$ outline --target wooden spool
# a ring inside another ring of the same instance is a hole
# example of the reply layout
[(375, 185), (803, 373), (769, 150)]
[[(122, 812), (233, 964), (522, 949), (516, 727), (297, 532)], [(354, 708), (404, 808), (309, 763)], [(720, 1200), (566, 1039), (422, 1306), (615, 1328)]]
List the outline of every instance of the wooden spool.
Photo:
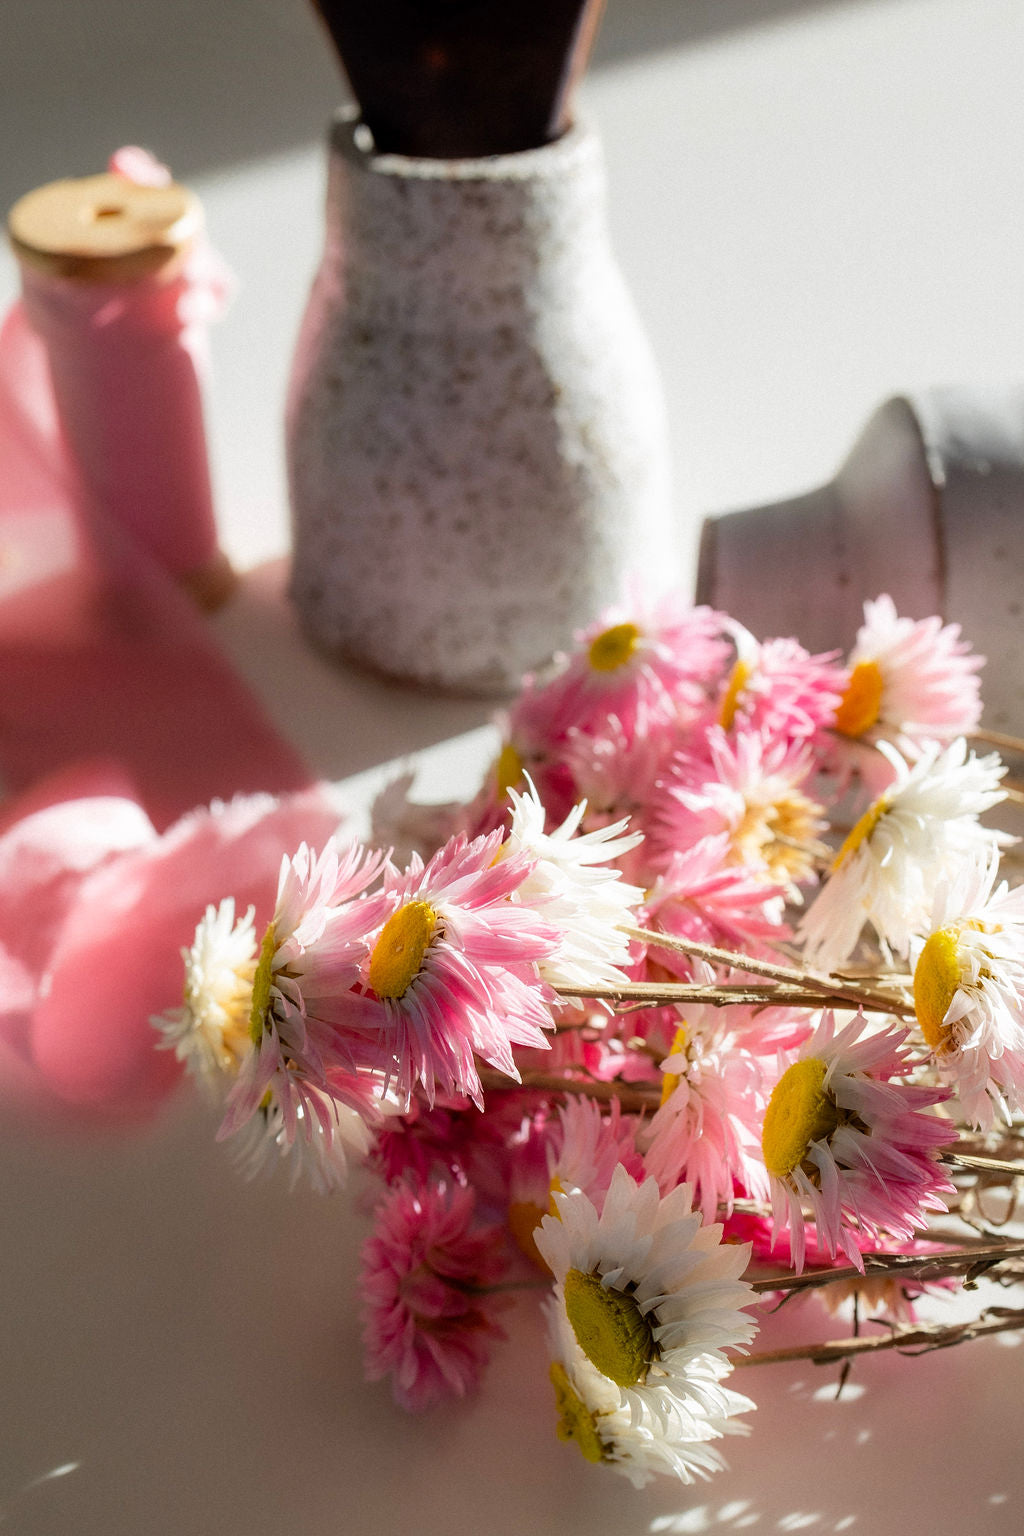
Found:
[(52, 276), (114, 283), (130, 281), (164, 270), (175, 271), (203, 228), (202, 204), (190, 190), (174, 182), (163, 186), (140, 185), (118, 175), (104, 173), (82, 178), (58, 180), (31, 191), (18, 200), (9, 213), (8, 230), (17, 256), (29, 265)]

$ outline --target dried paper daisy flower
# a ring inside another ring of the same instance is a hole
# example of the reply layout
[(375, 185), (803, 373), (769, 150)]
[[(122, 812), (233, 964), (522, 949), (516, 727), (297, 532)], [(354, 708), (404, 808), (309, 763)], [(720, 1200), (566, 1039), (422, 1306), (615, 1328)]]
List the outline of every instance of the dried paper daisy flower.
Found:
[[(642, 720), (645, 730), (693, 715), (703, 704), (705, 688), (724, 665), (729, 649), (723, 635), (723, 615), (705, 607), (691, 608), (672, 595), (652, 605), (641, 602), (610, 609), (577, 637), (577, 648), (565, 661), (561, 671), (542, 689), (525, 698), (514, 707), (511, 717), (516, 726), (524, 713), (536, 718), (541, 705), (554, 733), (564, 737), (572, 728), (587, 733), (602, 732), (609, 716), (615, 716), (630, 741)], [(536, 738), (536, 730), (525, 733)]]
[(553, 1193), (558, 1215), (545, 1217), (536, 1236), (537, 1247), (556, 1279), (555, 1301), (591, 1366), (619, 1390), (621, 1405), (642, 1422), (651, 1421), (680, 1439), (705, 1439), (707, 1422), (729, 1417), (733, 1410), (719, 1383), (732, 1367), (724, 1351), (750, 1343), (757, 1326), (742, 1309), (753, 1299), (750, 1288), (740, 1279), (750, 1254), (746, 1246), (722, 1245), (720, 1225), (704, 1226), (699, 1214), (692, 1212), (690, 1187), (681, 1184), (663, 1198), (653, 1177), (638, 1184), (620, 1164), (599, 1210), (582, 1190)]
[[(340, 1047), (335, 1029), (322, 1017), (326, 1001), (352, 984), (366, 948), (365, 931), (382, 909), (382, 896), (358, 899), (379, 873), (384, 857), (353, 844), (341, 855), (331, 843), (317, 858), (304, 844), (293, 858), (282, 861), (275, 912), (262, 937), (252, 987), (249, 1020), (250, 1050), (241, 1058), (219, 1135), (227, 1139), (259, 1113), (268, 1137), (281, 1150), (288, 1150), (298, 1135), (332, 1137), (334, 1123), (323, 1102), (334, 1098), (358, 1108), (373, 1101), (374, 1093), (353, 1082), (352, 1063)], [(324, 1170), (331, 1167), (330, 1157), (323, 1158)]]
[(682, 1181), (689, 1183), (706, 1222), (713, 1222), (720, 1207), (728, 1217), (732, 1212), (737, 1183), (744, 1193), (760, 1201), (768, 1200), (768, 1179), (760, 1156), (759, 1126), (765, 1100), (761, 1064), (752, 1051), (737, 1049), (736, 1039), (720, 1026), (707, 1032), (691, 1030), (684, 1021), (676, 1031), (669, 1054), (662, 1063), (662, 1101), (640, 1136), (645, 1168), (666, 1192)]
[(501, 858), (502, 833), (496, 832), (469, 842), (462, 833), (453, 838), (425, 865), (415, 856), (405, 873), (386, 869), (383, 889), (391, 914), (369, 937), (356, 989), (336, 999), (330, 1017), (353, 1046), (378, 1050), (379, 1064), (404, 1104), (418, 1085), (432, 1104), (437, 1091), (462, 1095), (483, 1106), (477, 1057), (518, 1081), (513, 1045), (547, 1048), (554, 995), (538, 975), (538, 965), (551, 957), (558, 947), (558, 931), (537, 912), (509, 900), (531, 873), (533, 860), (518, 852)]
[(184, 1004), (152, 1020), (162, 1036), (159, 1047), (173, 1050), (188, 1072), (207, 1090), (219, 1088), (225, 1077), (234, 1077), (251, 1046), (249, 1027), (257, 954), (253, 907), (236, 922), (234, 899), (228, 898), (215, 907), (210, 905), (198, 925), (192, 946), (181, 951), (185, 970)]
[(992, 850), (965, 861), (951, 880), (942, 883), (937, 891), (929, 930), (915, 939), (910, 949), (914, 967), (914, 1000), (918, 1022), (945, 1081), (953, 1087), (966, 1118), (981, 1129), (991, 1129), (997, 1112), (1007, 1120), (1024, 1105), (1024, 885), (1011, 890), (1004, 881), (997, 886), (999, 855)]
[(664, 777), (652, 813), (656, 849), (663, 857), (704, 837), (727, 833), (729, 840), (728, 861), (787, 889), (791, 899), (799, 899), (798, 885), (815, 878), (819, 834), (824, 830), (823, 807), (806, 793), (805, 786), (816, 764), (808, 743), (766, 738), (761, 732), (739, 730), (731, 738), (717, 725), (706, 733), (707, 753), (678, 753)]
[(630, 963), (630, 942), (620, 928), (637, 922), (636, 908), (645, 895), (639, 887), (628, 884), (610, 863), (641, 843), (642, 833), (628, 833), (626, 820), (585, 833), (578, 831), (587, 807), (580, 801), (562, 824), (550, 833), (545, 833), (545, 810), (531, 782), (525, 795), (508, 790), (512, 806), (511, 825), (501, 855), (523, 854), (532, 862), (530, 870), (513, 894), (513, 901), (534, 909), (560, 935), (555, 953), (539, 962), (539, 974), (553, 986), (585, 988), (623, 984), (627, 979), (622, 967)]
[(978, 759), (960, 738), (947, 749), (930, 748), (913, 767), (884, 741), (878, 748), (892, 763), (896, 779), (858, 820), (833, 861), (830, 875), (803, 917), (797, 931), (811, 965), (835, 967), (851, 957), (865, 923), (871, 923), (883, 948), (905, 957), (913, 934), (926, 925), (934, 888), (965, 860), (998, 846), (1006, 838), (980, 825), (978, 817), (1005, 797), (999, 782), (1006, 770), (995, 753)]
[(818, 1028), (781, 1074), (771, 1094), (763, 1122), (762, 1149), (771, 1184), (774, 1242), (787, 1229), (795, 1271), (802, 1271), (805, 1253), (805, 1208), (809, 1209), (818, 1244), (831, 1259), (840, 1248), (856, 1268), (863, 1269), (862, 1248), (885, 1234), (906, 1241), (926, 1225), (926, 1211), (947, 1209), (941, 1197), (954, 1189), (938, 1163), (938, 1150), (956, 1138), (950, 1123), (925, 1112), (948, 1097), (948, 1090), (904, 1082), (911, 1069), (904, 1046), (908, 1030), (888, 1027), (867, 1034), (867, 1021), (860, 1014), (836, 1034), (834, 1015), (825, 1012)]
[(761, 642), (734, 620), (727, 624), (735, 646), (735, 661), (722, 686), (717, 703), (717, 723), (725, 730), (741, 729), (764, 732), (768, 736), (788, 741), (814, 739), (833, 722), (841, 694), (843, 671), (835, 664), (836, 653), (812, 655), (794, 639), (771, 639)]
[(969, 734), (977, 725), (981, 715), (978, 672), (985, 659), (972, 654), (969, 645), (960, 638), (960, 625), (944, 625), (938, 616), (916, 621), (898, 615), (892, 598), (885, 594), (864, 604), (864, 619), (849, 658), (850, 673), (835, 719), (835, 730), (847, 739), (869, 742), (888, 740), (904, 755), (912, 755), (927, 743), (949, 743), (956, 737)]
[(726, 1465), (714, 1442), (724, 1435), (745, 1432), (747, 1427), (735, 1417), (754, 1408), (752, 1401), (720, 1385), (721, 1367), (707, 1358), (690, 1366), (693, 1377), (705, 1377), (705, 1388), (719, 1400), (718, 1412), (705, 1403), (700, 1412), (691, 1412), (685, 1427), (623, 1405), (619, 1387), (593, 1365), (579, 1344), (563, 1308), (551, 1299), (545, 1306), (552, 1359), (549, 1369), (558, 1414), (557, 1433), (560, 1440), (574, 1443), (587, 1461), (606, 1465), (629, 1479), (634, 1487), (642, 1487), (658, 1474), (673, 1475), (688, 1485), (721, 1469)]
[(499, 1229), (477, 1222), (474, 1191), (447, 1183), (401, 1182), (390, 1189), (374, 1212), (374, 1231), (362, 1248), (361, 1286), (367, 1378), (374, 1381), (390, 1374), (395, 1402), (411, 1411), (420, 1411), (448, 1396), (462, 1397), (476, 1388), (495, 1339), (504, 1336), (494, 1317), (495, 1297), (488, 1293), (503, 1273), (504, 1261)]
[(318, 858), (304, 845), (292, 859), (283, 859), (273, 917), (258, 942), (251, 909), (237, 921), (231, 898), (205, 911), (191, 948), (185, 951), (185, 993), (182, 1007), (153, 1020), (164, 1042), (227, 1105), (219, 1134), (222, 1139), (248, 1128), (239, 1151), (250, 1172), (266, 1160), (264, 1153), (287, 1154), (297, 1141), (303, 1143), (300, 1161), (310, 1168), (319, 1187), (330, 1186), (345, 1173), (345, 1147), (362, 1155), (369, 1142), (351, 1115), (375, 1121), (381, 1085), (369, 1072), (357, 1077), (339, 1049), (335, 1032), (316, 1011), (327, 993), (351, 985), (364, 949), (359, 937), (362, 924), (376, 915), (380, 899), (356, 900), (378, 874), (383, 858), (353, 845), (341, 855), (331, 842)]

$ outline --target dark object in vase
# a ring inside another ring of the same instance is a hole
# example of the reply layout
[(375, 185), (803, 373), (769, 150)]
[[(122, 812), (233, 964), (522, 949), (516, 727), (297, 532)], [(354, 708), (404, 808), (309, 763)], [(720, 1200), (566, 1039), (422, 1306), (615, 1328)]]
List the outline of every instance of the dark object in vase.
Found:
[(503, 154), (539, 147), (559, 137), (572, 122), (572, 93), (585, 68), (605, 0), (406, 0), (314, 0), (332, 37), (378, 151), (433, 158), (453, 158)]

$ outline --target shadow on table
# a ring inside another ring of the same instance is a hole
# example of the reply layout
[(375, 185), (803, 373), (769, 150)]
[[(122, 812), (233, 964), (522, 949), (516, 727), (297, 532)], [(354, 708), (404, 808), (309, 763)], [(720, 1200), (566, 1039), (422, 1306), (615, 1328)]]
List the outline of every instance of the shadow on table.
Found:
[(230, 603), (212, 619), (222, 646), (288, 740), (298, 747), (319, 778), (343, 779), (489, 723), (500, 701), (451, 697), (394, 683), (356, 667), (331, 661), (315, 652), (304, 637), (286, 594), (287, 560), (282, 558), (247, 572)]

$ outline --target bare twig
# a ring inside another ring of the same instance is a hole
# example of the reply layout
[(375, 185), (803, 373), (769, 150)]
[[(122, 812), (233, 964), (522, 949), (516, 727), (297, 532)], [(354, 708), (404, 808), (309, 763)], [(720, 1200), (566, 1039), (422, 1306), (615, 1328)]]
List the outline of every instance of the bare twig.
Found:
[(940, 1154), (940, 1160), (946, 1164), (980, 1171), (1005, 1173), (1016, 1176), (1024, 1176), (1024, 1164), (983, 1156), (970, 1155), (959, 1151), (947, 1151)]
[(563, 1077), (556, 1073), (523, 1072), (520, 1084), (498, 1071), (480, 1071), (480, 1082), (486, 1093), (526, 1091), (586, 1097), (607, 1103), (617, 1099), (626, 1112), (639, 1112), (657, 1107), (660, 1102), (660, 1089), (658, 1085), (627, 1084), (615, 1082)]
[(817, 1364), (828, 1364), (836, 1361), (893, 1349), (906, 1353), (925, 1353), (959, 1344), (987, 1335), (1024, 1328), (1024, 1310), (991, 1308), (976, 1319), (950, 1325), (922, 1324), (904, 1328), (893, 1328), (889, 1334), (848, 1338), (785, 1348), (736, 1357), (732, 1363), (739, 1367), (807, 1360)]
[[(568, 985), (554, 988), (560, 996), (614, 1002), (645, 1002), (653, 1007), (678, 1003), (701, 1003), (716, 1007), (743, 1005), (759, 1008), (781, 1006), (814, 1009), (825, 1007), (850, 1008), (852, 1000), (850, 994), (844, 992), (828, 993), (801, 986), (711, 985), (672, 983), (639, 982), (610, 987), (583, 988)], [(914, 1018), (913, 1008), (894, 999), (870, 1001), (862, 993), (858, 1006), (869, 1012), (879, 1012), (904, 1018)]]
[(630, 938), (645, 942), (651, 947), (682, 953), (721, 966), (824, 994), (831, 1000), (841, 998), (855, 1005), (895, 1012), (906, 1006), (904, 1000), (872, 989), (850, 984), (839, 978), (796, 967), (784, 966), (695, 941), (636, 927), (623, 927), (622, 931)]
[(864, 1254), (864, 1273), (851, 1266), (826, 1270), (811, 1270), (799, 1276), (787, 1273), (758, 1277), (750, 1282), (757, 1293), (784, 1291), (793, 1292), (815, 1289), (837, 1282), (853, 1282), (883, 1277), (906, 1281), (913, 1280), (932, 1281), (955, 1276), (975, 1269), (984, 1270), (1008, 1260), (1024, 1258), (1024, 1243), (997, 1243), (985, 1245), (971, 1245), (963, 1249), (925, 1255), (895, 1254)]
[(1015, 736), (981, 728), (979, 728), (969, 733), (969, 740), (978, 741), (996, 748), (1001, 751), (1006, 751), (1018, 754), (1024, 754), (1024, 740)]

